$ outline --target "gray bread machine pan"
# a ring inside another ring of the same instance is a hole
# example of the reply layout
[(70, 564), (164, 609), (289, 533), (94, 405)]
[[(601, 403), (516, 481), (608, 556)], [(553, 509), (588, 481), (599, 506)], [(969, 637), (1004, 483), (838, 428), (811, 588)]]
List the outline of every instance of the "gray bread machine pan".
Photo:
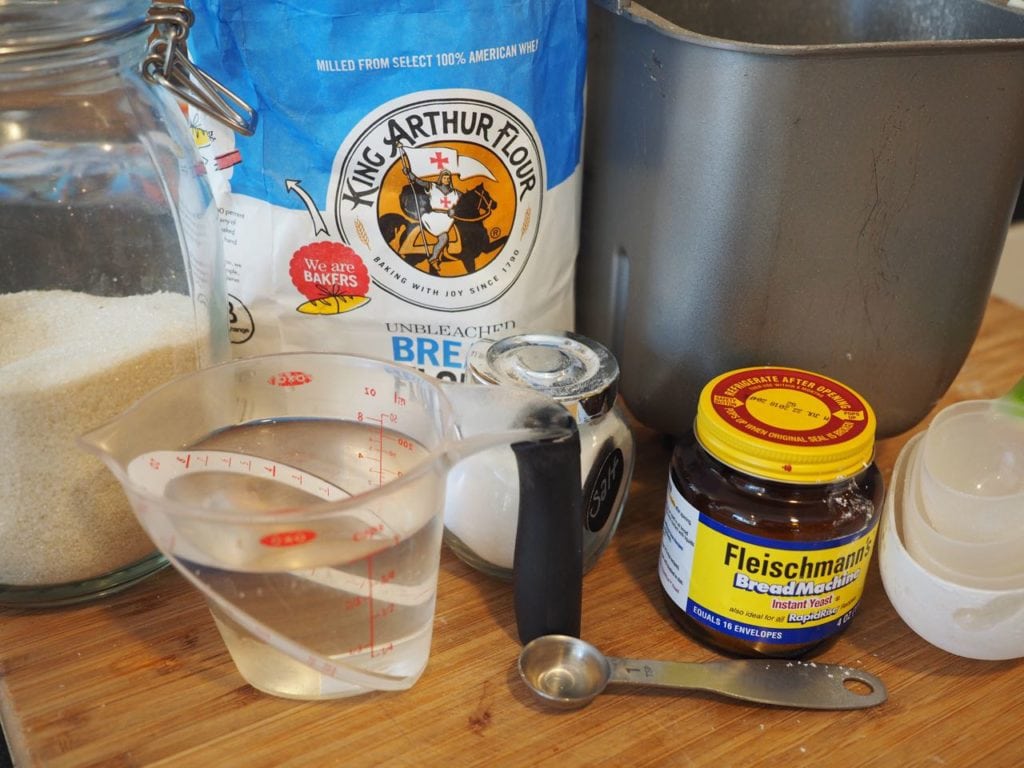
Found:
[(581, 251), (577, 265), (577, 330), (610, 346), (620, 362), (623, 399), (640, 422), (669, 435), (690, 429), (700, 388), (714, 375), (734, 368), (762, 364), (792, 365), (828, 374), (859, 391), (877, 411), (880, 437), (903, 433), (924, 419), (958, 373), (979, 329), (1024, 171), (1024, 12), (985, 0), (649, 0), (644, 4), (607, 0), (591, 3)]

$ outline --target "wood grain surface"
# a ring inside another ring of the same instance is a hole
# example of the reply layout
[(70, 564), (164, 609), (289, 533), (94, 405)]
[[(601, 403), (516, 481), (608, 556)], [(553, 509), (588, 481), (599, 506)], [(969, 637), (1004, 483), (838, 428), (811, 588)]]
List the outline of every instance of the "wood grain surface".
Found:
[[(954, 657), (917, 638), (892, 609), (873, 563), (860, 614), (841, 638), (816, 658), (868, 670), (886, 681), (890, 699), (880, 707), (854, 712), (797, 711), (736, 703), (710, 695), (612, 688), (584, 710), (556, 712), (535, 703), (515, 672), (517, 652), (510, 585), (480, 574), (443, 552), (433, 646), (427, 672), (410, 691), (323, 702), (285, 701), (256, 692), (239, 678), (200, 596), (169, 568), (123, 594), (82, 606), (41, 611), (0, 610), (0, 713), (16, 767), (113, 766), (411, 766), (647, 765), (1012, 766), (1024, 763), (1024, 661), (983, 662)], [(717, 656), (682, 634), (668, 617), (659, 593), (656, 573), (670, 447), (659, 436), (638, 427), (639, 460), (626, 512), (614, 541), (584, 582), (583, 636), (611, 655), (703, 661)], [(979, 338), (943, 403), (1000, 395), (1024, 373), (1024, 310), (992, 298)], [(887, 479), (907, 433), (879, 444), (878, 461)]]

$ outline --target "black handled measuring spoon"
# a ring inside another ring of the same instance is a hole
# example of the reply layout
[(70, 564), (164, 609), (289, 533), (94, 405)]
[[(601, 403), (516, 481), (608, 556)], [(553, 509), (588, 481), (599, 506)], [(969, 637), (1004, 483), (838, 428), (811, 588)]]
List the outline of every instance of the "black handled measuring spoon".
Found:
[[(563, 635), (546, 635), (529, 642), (522, 650), (518, 662), (520, 676), (538, 698), (551, 706), (567, 709), (586, 706), (611, 683), (706, 691), (749, 702), (795, 708), (839, 710), (867, 708), (884, 702), (888, 695), (881, 679), (869, 673), (839, 665), (776, 659), (699, 662), (677, 662), (607, 657), (592, 645), (580, 639)], [(852, 681), (863, 693), (847, 687)]]

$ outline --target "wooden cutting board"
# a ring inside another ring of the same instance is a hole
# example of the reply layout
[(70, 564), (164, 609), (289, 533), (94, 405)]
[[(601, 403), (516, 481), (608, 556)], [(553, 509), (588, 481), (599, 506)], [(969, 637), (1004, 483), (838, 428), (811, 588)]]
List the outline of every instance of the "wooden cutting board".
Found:
[[(517, 653), (510, 586), (473, 571), (446, 551), (443, 555), (432, 654), (426, 673), (410, 691), (323, 702), (288, 701), (263, 695), (245, 684), (236, 672), (200, 596), (170, 569), (125, 593), (87, 605), (44, 611), (0, 610), (0, 713), (16, 766), (306, 766), (645, 765), (754, 765), (1013, 766), (1024, 762), (1024, 661), (980, 662), (951, 656), (919, 639), (893, 611), (873, 564), (861, 611), (844, 636), (816, 658), (868, 670), (885, 680), (891, 698), (879, 708), (853, 712), (809, 712), (739, 704), (709, 695), (612, 689), (584, 710), (554, 713), (535, 703), (516, 675)], [(624, 519), (611, 545), (584, 583), (583, 636), (611, 655), (690, 660), (717, 658), (676, 629), (662, 604), (656, 575), (669, 453), (664, 439), (638, 426), (639, 461)], [(943, 402), (1001, 395), (1024, 373), (1024, 310), (994, 298), (969, 358)], [(878, 462), (887, 476), (908, 434), (879, 443)]]

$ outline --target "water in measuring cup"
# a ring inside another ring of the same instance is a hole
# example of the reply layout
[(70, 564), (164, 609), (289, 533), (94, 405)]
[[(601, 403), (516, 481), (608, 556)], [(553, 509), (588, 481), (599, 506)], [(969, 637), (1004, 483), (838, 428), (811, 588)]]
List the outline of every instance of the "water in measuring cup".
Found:
[[(441, 480), (428, 473), (378, 503), (341, 516), (290, 518), (286, 510), (273, 525), (243, 526), (245, 515), (298, 506), (323, 498), (356, 495), (396, 479), (426, 457), (424, 446), (379, 424), (327, 420), (281, 420), (234, 427), (212, 435), (189, 449), (188, 462), (198, 465), (205, 461), (204, 470), (180, 474), (165, 489), (167, 497), (222, 513), (227, 521), (177, 525), (177, 535), (203, 557), (178, 557), (188, 572), (236, 610), (274, 633), (314, 653), (301, 661), (280, 651), (271, 636), (251, 632), (215, 601), (210, 601), (211, 610), (240, 674), (254, 687), (279, 696), (309, 699), (352, 695), (368, 689), (344, 681), (344, 666), (406, 678), (410, 686), (424, 670), (430, 647), (443, 520), (438, 511)], [(230, 463), (230, 471), (208, 469)]]

